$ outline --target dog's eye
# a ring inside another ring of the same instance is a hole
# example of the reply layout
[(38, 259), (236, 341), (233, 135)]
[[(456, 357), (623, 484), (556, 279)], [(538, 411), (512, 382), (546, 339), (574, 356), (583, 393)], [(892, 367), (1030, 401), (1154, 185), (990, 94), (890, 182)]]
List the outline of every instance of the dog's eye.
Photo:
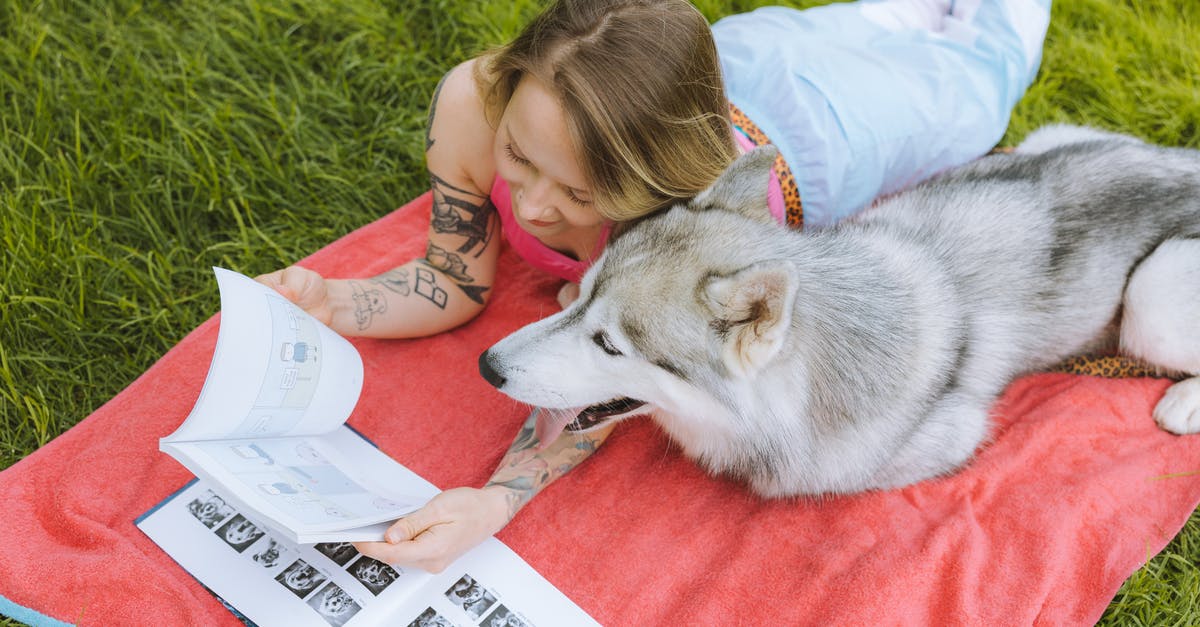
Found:
[(597, 331), (592, 337), (592, 341), (607, 354), (614, 356), (621, 356), (623, 353), (613, 346), (609, 338), (605, 332), (601, 331)]

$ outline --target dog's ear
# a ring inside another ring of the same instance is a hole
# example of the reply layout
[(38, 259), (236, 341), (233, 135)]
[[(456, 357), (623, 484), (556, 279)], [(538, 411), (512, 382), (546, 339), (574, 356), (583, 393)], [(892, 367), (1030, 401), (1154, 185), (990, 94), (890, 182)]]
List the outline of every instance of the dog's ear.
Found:
[(704, 210), (714, 208), (725, 209), (752, 219), (773, 224), (777, 223), (768, 208), (768, 193), (771, 170), (778, 154), (777, 149), (768, 143), (754, 149), (735, 160), (717, 179), (711, 186), (699, 194), (688, 206), (696, 210)]
[(796, 289), (796, 281), (787, 262), (777, 260), (754, 264), (727, 276), (710, 276), (700, 284), (700, 297), (712, 314), (710, 325), (720, 337), (722, 344), (722, 359), (731, 372), (744, 378), (750, 378), (776, 355), (782, 346), (790, 328)]

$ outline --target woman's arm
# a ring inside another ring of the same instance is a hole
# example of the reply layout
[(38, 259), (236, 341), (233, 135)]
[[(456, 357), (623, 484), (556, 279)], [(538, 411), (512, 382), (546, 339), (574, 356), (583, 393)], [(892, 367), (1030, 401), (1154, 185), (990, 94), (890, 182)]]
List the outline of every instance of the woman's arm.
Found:
[(356, 543), (357, 549), (364, 554), (390, 564), (416, 567), (431, 572), (440, 572), (456, 559), (504, 527), (527, 502), (548, 485), (588, 458), (612, 431), (612, 424), (585, 434), (564, 433), (548, 446), (539, 451), (534, 433), (536, 411), (525, 423), (489, 481), (483, 488), (456, 488), (440, 493), (421, 509), (399, 520), (388, 530), (386, 542)]
[(503, 495), (507, 506), (507, 516), (505, 523), (511, 520), (524, 505), (545, 487), (568, 472), (592, 454), (599, 447), (612, 431), (614, 424), (606, 425), (595, 431), (581, 434), (564, 433), (548, 446), (540, 450), (534, 432), (537, 410), (526, 421), (495, 472), (483, 489), (495, 491)]
[(376, 276), (362, 279), (326, 279), (312, 270), (295, 266), (257, 277), (343, 335), (399, 338), (431, 335), (458, 326), (481, 312), (490, 296), (499, 249), (499, 220), (489, 195), (495, 170), (492, 152), (494, 132), (487, 123), (472, 75), (473, 62), (467, 62), (449, 71), (435, 91), (431, 102), (426, 141), (426, 158), (432, 190), (431, 218), (425, 255)]

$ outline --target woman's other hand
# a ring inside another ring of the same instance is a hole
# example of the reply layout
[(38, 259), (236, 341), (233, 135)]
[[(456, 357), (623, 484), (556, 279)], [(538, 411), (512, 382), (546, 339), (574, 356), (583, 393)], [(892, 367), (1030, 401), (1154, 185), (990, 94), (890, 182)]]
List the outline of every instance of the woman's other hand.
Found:
[(468, 488), (455, 488), (440, 493), (419, 510), (396, 521), (388, 530), (384, 542), (358, 542), (354, 545), (361, 553), (392, 565), (414, 567), (433, 573), (441, 572), (458, 558), (503, 528), (510, 519), (505, 487), (493, 486), (484, 489)]

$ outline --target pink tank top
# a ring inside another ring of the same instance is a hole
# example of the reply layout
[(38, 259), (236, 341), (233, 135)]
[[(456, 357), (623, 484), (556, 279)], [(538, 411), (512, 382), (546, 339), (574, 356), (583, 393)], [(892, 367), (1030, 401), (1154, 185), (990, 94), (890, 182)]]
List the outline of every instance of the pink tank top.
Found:
[(596, 245), (593, 249), (593, 259), (577, 260), (546, 245), (522, 228), (513, 215), (511, 191), (506, 181), (497, 176), (494, 181), (490, 197), (499, 215), (505, 239), (508, 243), (526, 262), (535, 267), (565, 280), (578, 283), (586, 271), (601, 253), (611, 231), (611, 223), (605, 223)]
[[(526, 262), (535, 267), (565, 280), (578, 283), (586, 271), (600, 255), (611, 232), (612, 223), (606, 222), (594, 249), (592, 259), (577, 260), (546, 245), (522, 228), (513, 215), (511, 191), (506, 181), (497, 176), (494, 180), (490, 198), (498, 212), (506, 241)], [(787, 220), (784, 199), (777, 173), (772, 168), (768, 192), (768, 206), (775, 219), (782, 224)], [(745, 151), (753, 149), (756, 145), (740, 132), (736, 132), (735, 136), (740, 147)]]

